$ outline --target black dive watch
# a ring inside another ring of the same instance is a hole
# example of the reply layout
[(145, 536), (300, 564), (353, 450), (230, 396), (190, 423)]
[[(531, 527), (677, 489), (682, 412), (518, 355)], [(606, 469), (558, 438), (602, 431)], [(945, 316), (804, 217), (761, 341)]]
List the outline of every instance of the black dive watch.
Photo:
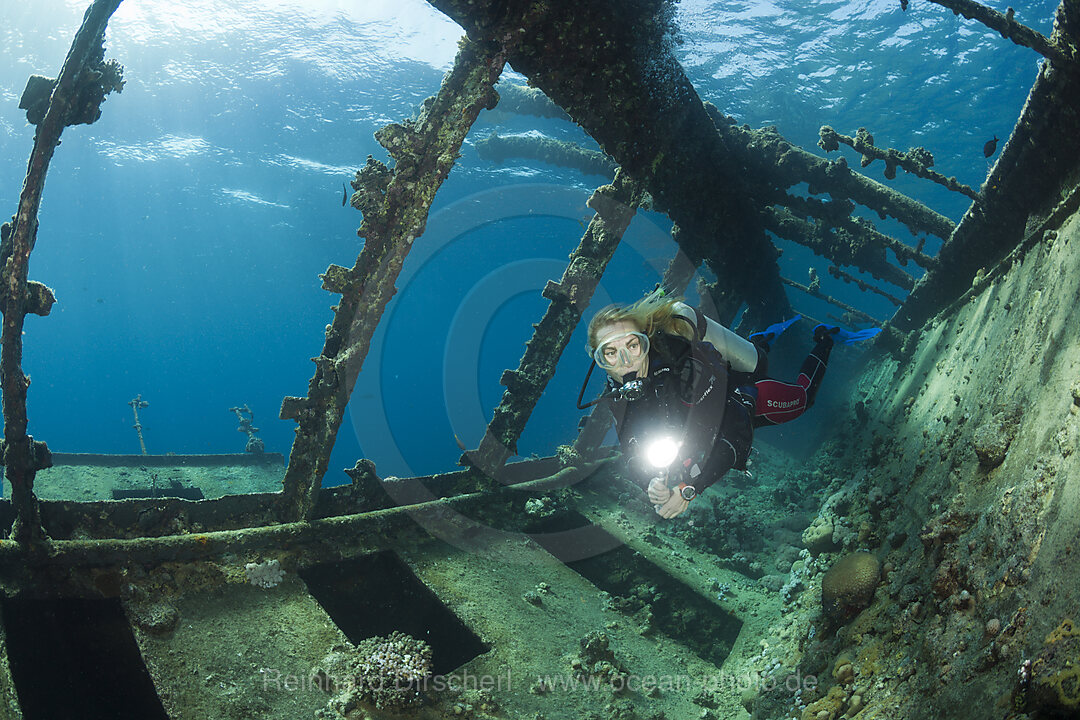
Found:
[(684, 500), (689, 501), (693, 500), (697, 494), (696, 488), (692, 485), (681, 483), (677, 489), (680, 495)]

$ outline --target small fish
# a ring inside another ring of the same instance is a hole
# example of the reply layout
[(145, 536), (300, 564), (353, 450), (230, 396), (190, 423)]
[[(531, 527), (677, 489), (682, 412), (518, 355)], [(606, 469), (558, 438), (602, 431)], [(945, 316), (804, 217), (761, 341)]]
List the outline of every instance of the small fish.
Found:
[(998, 139), (995, 134), (992, 140), (987, 141), (984, 145), (983, 149), (984, 157), (988, 158), (992, 156), (995, 152), (997, 147)]
[(343, 190), (342, 207), (343, 207), (347, 204), (348, 198), (348, 192), (345, 184), (343, 182)]
[(463, 452), (468, 452), (468, 450), (464, 443), (461, 440), (455, 432), (454, 437), (455, 442), (459, 448)]

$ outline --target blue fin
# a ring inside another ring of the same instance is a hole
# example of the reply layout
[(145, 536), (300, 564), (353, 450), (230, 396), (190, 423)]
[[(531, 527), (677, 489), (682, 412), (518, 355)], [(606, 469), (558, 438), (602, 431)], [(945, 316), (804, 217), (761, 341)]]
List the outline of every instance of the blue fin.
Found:
[(836, 326), (822, 324), (814, 327), (814, 338), (817, 339), (820, 334), (829, 333), (837, 344), (849, 345), (874, 337), (881, 332), (881, 328), (871, 328), (858, 331), (849, 331)]
[(801, 315), (795, 315), (792, 319), (776, 323), (769, 326), (762, 331), (753, 333), (748, 337), (752, 342), (755, 337), (762, 336), (766, 342), (772, 342), (775, 338), (779, 336), (794, 323), (801, 319)]

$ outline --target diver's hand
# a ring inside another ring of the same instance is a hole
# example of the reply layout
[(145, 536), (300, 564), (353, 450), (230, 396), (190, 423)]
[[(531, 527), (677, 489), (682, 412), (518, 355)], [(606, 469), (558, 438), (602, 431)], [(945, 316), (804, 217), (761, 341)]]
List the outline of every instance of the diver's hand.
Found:
[(684, 499), (679, 493), (669, 492), (670, 496), (667, 501), (657, 507), (657, 513), (663, 518), (670, 519), (678, 516), (685, 512), (689, 505), (689, 501)]
[(652, 479), (649, 484), (647, 491), (650, 502), (654, 505), (659, 506), (667, 502), (673, 494), (671, 490), (661, 478), (657, 477)]

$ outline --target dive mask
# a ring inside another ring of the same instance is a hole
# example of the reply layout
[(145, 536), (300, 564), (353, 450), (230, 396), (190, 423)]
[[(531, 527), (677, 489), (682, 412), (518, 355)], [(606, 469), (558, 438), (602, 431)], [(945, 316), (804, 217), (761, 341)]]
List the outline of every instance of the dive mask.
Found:
[(599, 345), (593, 353), (593, 357), (596, 364), (605, 370), (621, 366), (627, 367), (632, 365), (649, 351), (649, 341), (648, 336), (640, 332), (625, 332), (606, 339)]

